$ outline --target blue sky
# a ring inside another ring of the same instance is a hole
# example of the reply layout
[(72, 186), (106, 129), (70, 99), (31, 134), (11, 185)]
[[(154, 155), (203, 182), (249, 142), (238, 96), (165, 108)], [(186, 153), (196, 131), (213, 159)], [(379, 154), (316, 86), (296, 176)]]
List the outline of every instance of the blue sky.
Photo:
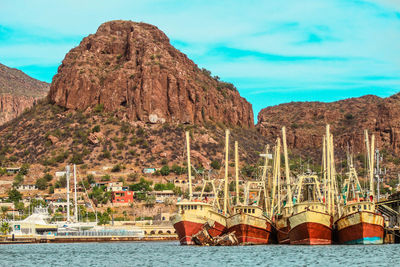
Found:
[(66, 53), (80, 42), (83, 37), (95, 31), (101, 23), (115, 19), (126, 19), (154, 24), (168, 35), (172, 44), (185, 53), (201, 67), (205, 67), (224, 80), (235, 84), (242, 96), (246, 97), (253, 105), (255, 116), (261, 108), (291, 101), (330, 101), (367, 94), (373, 94), (384, 97), (400, 91), (400, 0), (307, 0), (257, 1), (221, 0), (217, 1), (199, 0), (182, 1), (152, 0), (143, 1), (121, 0), (82, 0), (56, 1), (0, 0), (0, 63), (17, 68), (38, 79), (50, 82)]

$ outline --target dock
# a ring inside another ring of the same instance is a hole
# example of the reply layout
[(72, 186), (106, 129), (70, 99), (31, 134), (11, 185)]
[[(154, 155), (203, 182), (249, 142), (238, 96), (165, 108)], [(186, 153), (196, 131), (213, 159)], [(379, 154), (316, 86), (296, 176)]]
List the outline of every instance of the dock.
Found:
[(51, 235), (45, 236), (41, 235), (35, 236), (14, 236), (10, 235), (4, 236), (0, 236), (0, 244), (21, 244), (44, 243), (76, 243), (99, 242), (130, 242), (165, 241), (174, 241), (178, 239), (176, 234), (172, 234), (170, 235), (147, 235), (143, 237), (123, 236), (57, 236)]

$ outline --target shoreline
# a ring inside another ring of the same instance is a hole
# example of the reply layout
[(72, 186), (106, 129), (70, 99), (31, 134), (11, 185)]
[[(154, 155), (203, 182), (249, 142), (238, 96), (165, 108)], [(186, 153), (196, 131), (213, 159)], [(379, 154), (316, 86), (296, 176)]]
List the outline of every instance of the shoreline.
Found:
[(78, 236), (70, 237), (47, 237), (39, 236), (41, 237), (23, 238), (16, 238), (12, 241), (11, 237), (0, 241), (0, 245), (21, 244), (28, 244), (51, 243), (100, 243), (123, 242), (145, 242), (174, 241), (178, 241), (178, 238), (176, 236), (172, 236), (142, 237), (134, 237), (118, 236), (114, 236), (106, 237), (108, 236), (98, 237), (76, 237)]

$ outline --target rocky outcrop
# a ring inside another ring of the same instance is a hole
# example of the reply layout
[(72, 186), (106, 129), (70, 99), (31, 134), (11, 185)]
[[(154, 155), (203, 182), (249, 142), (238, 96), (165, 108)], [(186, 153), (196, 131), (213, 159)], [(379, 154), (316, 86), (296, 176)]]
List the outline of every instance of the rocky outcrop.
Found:
[(356, 152), (365, 151), (364, 138), (364, 129), (367, 129), (370, 133), (374, 133), (376, 137), (376, 143), (379, 148), (386, 148), (396, 153), (400, 152), (400, 93), (387, 98), (381, 98), (370, 95), (358, 98), (353, 98), (330, 103), (314, 102), (294, 102), (266, 108), (260, 111), (258, 118), (257, 130), (265, 136), (271, 139), (279, 134), (282, 126), (288, 127), (288, 144), (291, 148), (306, 149), (319, 149), (321, 146), (325, 125), (330, 123), (335, 140), (335, 146), (342, 151), (346, 149), (348, 145)]
[(45, 97), (49, 89), (49, 84), (37, 80), (30, 77), (21, 71), (16, 69), (10, 68), (4, 65), (0, 64), (0, 125), (20, 115), (23, 111), (36, 103), (40, 99)]
[(25, 109), (29, 108), (35, 104), (39, 98), (37, 98), (30, 96), (24, 96), (8, 94), (0, 94), (0, 125), (15, 118), (21, 114)]
[(209, 121), (220, 122), (234, 126), (253, 127), (253, 114), (251, 104), (241, 97), (235, 87), (231, 84), (219, 81), (218, 77), (212, 77), (209, 71), (199, 68), (185, 55), (171, 45), (167, 36), (156, 27), (148, 24), (129, 21), (111, 21), (101, 25), (95, 34), (90, 35), (82, 40), (79, 46), (71, 50), (66, 56), (53, 79), (49, 95), (51, 102), (69, 109), (76, 109), (85, 110), (99, 105), (103, 106), (105, 111), (113, 111), (120, 117), (132, 121), (141, 121), (153, 123), (175, 122), (184, 123), (201, 123)]

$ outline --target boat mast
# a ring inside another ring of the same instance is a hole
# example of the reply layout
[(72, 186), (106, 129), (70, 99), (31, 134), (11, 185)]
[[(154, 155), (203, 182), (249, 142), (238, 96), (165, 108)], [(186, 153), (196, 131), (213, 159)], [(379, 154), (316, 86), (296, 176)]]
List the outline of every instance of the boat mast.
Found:
[(239, 181), (239, 173), (238, 166), (239, 162), (238, 149), (238, 141), (235, 141), (235, 167), (236, 185), (236, 204), (237, 206), (240, 202)]
[(68, 164), (66, 167), (66, 174), (67, 190), (67, 222), (70, 222), (70, 183), (69, 179), (70, 173), (70, 167)]
[(323, 164), (323, 178), (324, 176), (323, 185), (323, 190), (324, 204), (328, 203), (327, 202), (327, 170), (326, 153), (326, 137), (324, 134), (323, 139), (323, 160), (322, 158)]
[(278, 205), (277, 210), (278, 214), (281, 214), (281, 184), (280, 177), (281, 179), (280, 171), (281, 155), (280, 151), (281, 143), (280, 139), (278, 136), (277, 143), (278, 141), (277, 148), (277, 194), (277, 203)]
[(269, 145), (266, 145), (265, 152), (265, 158), (263, 170), (262, 177), (262, 184), (264, 196), (264, 201), (266, 213), (267, 212), (269, 211), (268, 202), (268, 195), (266, 185), (266, 178), (268, 166), (268, 159), (269, 149)]
[(332, 214), (335, 215), (337, 208), (338, 213), (340, 212), (340, 208), (339, 205), (336, 205), (335, 206), (335, 201), (338, 204), (337, 197), (337, 190), (336, 175), (335, 162), (334, 155), (334, 151), (333, 136), (331, 133), (330, 138), (330, 142), (331, 162), (331, 180), (332, 186), (331, 184), (332, 194)]
[[(271, 206), (271, 216), (273, 216), (274, 212), (274, 205), (275, 197), (277, 197), (277, 214), (280, 214), (280, 203), (281, 205), (280, 196), (280, 146), (280, 139), (278, 136), (276, 143), (274, 157), (273, 181), (273, 185), (271, 197), (272, 201)], [(277, 192), (277, 196), (275, 196), (276, 191)]]
[(274, 214), (274, 204), (276, 188), (276, 181), (277, 163), (277, 143), (274, 148), (274, 158), (273, 167), (272, 184), (271, 202), (270, 213), (271, 218)]
[(290, 214), (293, 204), (291, 187), (290, 174), (290, 172), (288, 160), (287, 141), (286, 140), (286, 129), (284, 126), (282, 129), (283, 147), (284, 149), (285, 165), (286, 184), (287, 188), (287, 202), (286, 204), (289, 209), (288, 213), (289, 212)]
[(76, 165), (74, 164), (74, 194), (74, 209), (75, 221), (78, 222), (78, 214), (77, 197), (77, 184), (76, 169)]
[(187, 131), (185, 132), (186, 136), (187, 154), (187, 165), (188, 171), (189, 189), (189, 201), (193, 200), (192, 199), (192, 182), (191, 171), (190, 154), (190, 144), (189, 131)]
[(229, 133), (230, 135), (229, 129), (226, 129), (226, 133), (225, 150), (225, 169), (224, 194), (224, 213), (226, 216), (228, 209), (228, 168), (229, 154), (228, 156), (229, 150), (228, 151), (229, 143)]
[(327, 178), (327, 182), (328, 186), (327, 191), (328, 198), (327, 199), (327, 204), (328, 212), (332, 211), (331, 210), (332, 201), (331, 198), (331, 181), (330, 183), (331, 176), (331, 172), (330, 165), (331, 167), (330, 156), (330, 148), (329, 144), (330, 128), (329, 123), (326, 127), (326, 133), (325, 137), (326, 141), (325, 140), (326, 149), (325, 153), (326, 159), (326, 169), (327, 175), (326, 173)]
[(373, 172), (374, 166), (374, 160), (375, 152), (374, 154), (375, 146), (375, 135), (372, 135), (371, 137), (370, 162), (370, 195), (371, 195), (373, 200), (375, 200), (374, 183), (374, 170)]

